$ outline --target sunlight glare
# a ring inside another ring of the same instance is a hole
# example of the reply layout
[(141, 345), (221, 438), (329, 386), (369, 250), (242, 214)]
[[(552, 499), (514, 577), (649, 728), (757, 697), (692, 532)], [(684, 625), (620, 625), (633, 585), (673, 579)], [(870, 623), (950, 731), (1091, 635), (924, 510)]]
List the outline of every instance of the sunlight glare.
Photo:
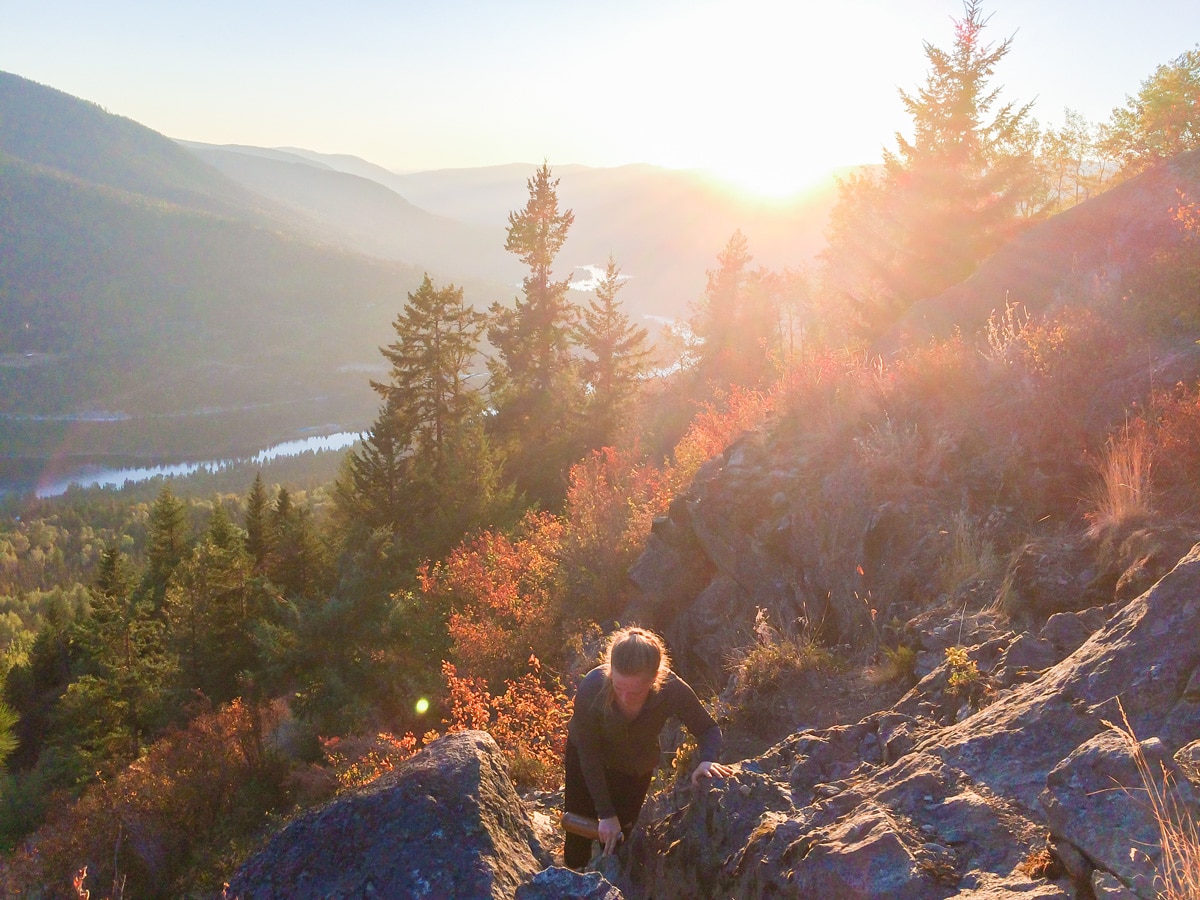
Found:
[[(628, 39), (628, 64), (613, 76), (626, 82), (614, 92), (639, 98), (622, 113), (624, 126), (614, 136), (637, 135), (643, 157), (674, 168), (702, 169), (752, 195), (769, 199), (791, 198), (842, 167), (877, 162), (878, 158), (862, 158), (863, 139), (882, 148), (890, 132), (903, 125), (903, 109), (895, 89), (919, 76), (921, 60), (916, 54), (913, 71), (902, 70), (881, 79), (878, 66), (895, 51), (888, 43), (903, 26), (899, 12), (876, 0), (847, 0), (840, 5), (770, 0), (743, 0), (739, 3), (716, 0), (654, 24)], [(853, 30), (846, 23), (870, 20), (873, 28)], [(895, 123), (879, 113), (881, 107), (895, 112)]]

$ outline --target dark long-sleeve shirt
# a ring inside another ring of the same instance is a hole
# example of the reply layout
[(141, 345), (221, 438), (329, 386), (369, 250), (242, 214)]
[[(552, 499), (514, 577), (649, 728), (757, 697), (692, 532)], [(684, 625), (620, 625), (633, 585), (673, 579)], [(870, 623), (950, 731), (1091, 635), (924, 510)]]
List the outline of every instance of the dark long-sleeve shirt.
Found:
[(721, 738), (720, 728), (702, 705), (689, 685), (672, 673), (658, 689), (651, 691), (638, 715), (629, 721), (614, 707), (606, 710), (600, 695), (607, 675), (599, 666), (585, 676), (576, 694), (573, 714), (568, 727), (568, 738), (577, 749), (588, 788), (600, 819), (615, 815), (604, 776), (605, 767), (644, 778), (652, 772), (660, 757), (659, 735), (667, 719), (673, 716), (679, 719), (699, 743), (698, 761), (717, 761)]

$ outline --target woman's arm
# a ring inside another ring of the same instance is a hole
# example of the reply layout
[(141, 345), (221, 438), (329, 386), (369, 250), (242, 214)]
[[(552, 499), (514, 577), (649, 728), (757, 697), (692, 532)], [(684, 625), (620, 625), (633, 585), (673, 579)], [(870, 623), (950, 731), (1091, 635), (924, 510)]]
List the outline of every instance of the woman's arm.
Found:
[(575, 698), (573, 712), (568, 727), (568, 736), (578, 753), (580, 765), (588, 790), (596, 809), (597, 817), (602, 820), (615, 817), (616, 813), (612, 803), (604, 773), (604, 764), (600, 723), (596, 702), (600, 682), (589, 675), (580, 686)]
[(676, 676), (674, 690), (677, 697), (676, 702), (677, 706), (676, 713), (689, 731), (697, 739), (698, 747), (696, 755), (701, 761), (693, 773), (691, 779), (693, 785), (698, 785), (701, 778), (708, 777), (726, 777), (733, 773), (730, 768), (717, 762), (722, 737), (720, 727), (704, 707), (688, 684)]

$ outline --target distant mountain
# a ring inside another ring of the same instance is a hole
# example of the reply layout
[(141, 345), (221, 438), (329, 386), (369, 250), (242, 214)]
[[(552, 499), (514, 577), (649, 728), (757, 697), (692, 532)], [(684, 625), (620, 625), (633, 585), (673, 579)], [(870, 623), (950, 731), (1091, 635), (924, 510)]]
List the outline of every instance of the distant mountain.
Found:
[[(621, 297), (636, 312), (676, 317), (684, 315), (705, 287), (705, 273), (736, 228), (744, 231), (757, 263), (774, 268), (800, 264), (821, 249), (825, 224), (837, 194), (834, 178), (787, 203), (751, 199), (701, 173), (641, 165), (605, 168), (567, 165), (552, 167), (559, 180), (560, 205), (575, 211), (575, 224), (559, 258), (559, 274), (567, 275), (580, 266), (603, 265), (611, 252), (630, 279)], [(382, 231), (365, 237), (361, 226), (353, 226), (345, 212), (368, 196), (358, 182), (330, 180), (328, 169), (376, 182), (407, 202), (442, 218), (486, 230), (469, 233), (484, 244), (467, 244), (443, 254), (452, 261), (459, 258), (459, 271), (512, 283), (521, 275), (502, 251), (508, 213), (523, 206), (527, 198), (526, 181), (536, 166), (522, 164), (398, 174), (353, 156), (322, 154), (296, 148), (282, 148), (289, 161), (305, 160), (315, 168), (303, 180), (298, 170), (291, 169), (292, 195), (282, 174), (270, 175), (243, 159), (220, 164), (213, 156), (202, 155), (244, 186), (338, 228), (356, 248), (400, 258), (401, 249), (414, 246), (402, 221), (394, 231), (395, 249), (380, 250), (379, 244), (392, 238)], [(345, 196), (335, 203), (327, 194), (327, 211), (318, 210), (305, 186), (317, 181), (316, 167), (326, 174), (322, 183), (330, 192), (339, 185)], [(468, 238), (443, 228), (438, 234), (448, 241)], [(371, 220), (364, 210), (359, 222)], [(248, 148), (227, 148), (242, 153)]]
[(389, 324), (421, 277), (413, 268), (363, 256), (295, 232), (269, 201), (247, 191), (164, 136), (80, 100), (11, 75), (0, 73), (0, 459), (49, 455), (208, 456), (251, 450), (307, 430), (356, 430), (370, 423), (376, 403), (365, 372), (380, 365), (378, 347), (389, 339)]
[(0, 153), (68, 175), (89, 183), (200, 209), (223, 211), (245, 211), (255, 208), (257, 199), (165, 137), (127, 118), (110, 114), (95, 104), (5, 72), (0, 72)]
[(461, 282), (464, 277), (500, 279), (510, 283), (521, 278), (520, 263), (503, 249), (503, 214), (487, 228), (436, 215), (414, 205), (382, 182), (333, 168), (323, 162), (288, 151), (230, 145), (221, 146), (181, 141), (188, 150), (244, 188), (304, 216), (328, 239), (339, 241), (359, 251), (420, 266), (444, 282)]

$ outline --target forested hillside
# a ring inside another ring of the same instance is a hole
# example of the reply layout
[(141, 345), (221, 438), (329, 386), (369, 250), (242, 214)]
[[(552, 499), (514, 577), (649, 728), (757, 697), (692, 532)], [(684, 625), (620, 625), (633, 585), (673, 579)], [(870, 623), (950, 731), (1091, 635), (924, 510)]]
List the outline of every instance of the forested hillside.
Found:
[(161, 135), (62, 94), (5, 74), (0, 109), (5, 126), (0, 158), (0, 360), (0, 457), (47, 457), (55, 453), (196, 458), (256, 450), (301, 428), (330, 425), (333, 431), (364, 426), (374, 406), (362, 380), (362, 367), (375, 365), (377, 347), (404, 292), (419, 281), (419, 272), (290, 234), (279, 214)]

